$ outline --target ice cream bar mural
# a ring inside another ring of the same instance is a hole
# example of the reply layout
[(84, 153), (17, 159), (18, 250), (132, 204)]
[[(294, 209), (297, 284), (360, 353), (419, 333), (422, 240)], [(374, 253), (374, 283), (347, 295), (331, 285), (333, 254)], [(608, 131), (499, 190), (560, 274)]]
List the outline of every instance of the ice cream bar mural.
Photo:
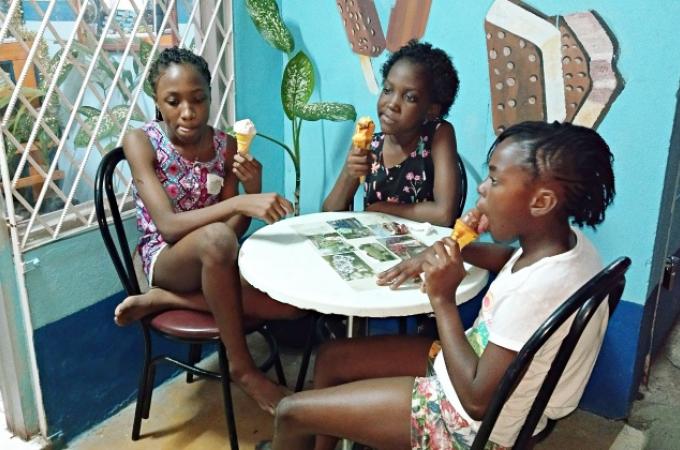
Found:
[[(590, 11), (550, 17), (525, 6), (518, 0), (495, 0), (488, 11), (484, 23), (486, 36), (492, 113), (494, 133), (498, 134), (510, 125), (524, 120), (567, 121), (589, 127), (597, 127), (623, 86), (623, 82), (615, 67), (617, 48), (605, 25), (597, 15)], [(393, 53), (410, 40), (424, 38), (432, 0), (396, 0), (391, 10), (386, 35), (382, 26), (373, 0), (337, 0), (338, 9), (351, 49), (358, 57), (369, 91), (375, 94), (379, 91), (370, 58), (379, 56), (385, 49)]]
[(432, 0), (396, 0), (390, 14), (386, 39), (373, 0), (337, 0), (337, 5), (352, 51), (358, 55), (363, 74), (370, 92), (376, 94), (379, 90), (372, 67), (370, 58), (380, 55), (386, 47), (392, 53), (412, 39), (419, 39), (424, 36)]
[(615, 44), (599, 17), (591, 11), (552, 17), (546, 17), (523, 6), (520, 2), (507, 0), (496, 0), (487, 12), (485, 26), (493, 123), (494, 131), (498, 134), (510, 125), (525, 120), (566, 121), (589, 127), (595, 127), (600, 123), (617, 95), (623, 87), (623, 83), (614, 66), (616, 54)]

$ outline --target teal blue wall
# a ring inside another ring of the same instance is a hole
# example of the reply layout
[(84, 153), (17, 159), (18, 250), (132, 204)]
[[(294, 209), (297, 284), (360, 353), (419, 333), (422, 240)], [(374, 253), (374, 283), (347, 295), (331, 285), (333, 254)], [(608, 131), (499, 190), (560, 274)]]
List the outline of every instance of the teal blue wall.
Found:
[[(31, 318), (36, 329), (82, 310), (100, 300), (111, 296), (121, 291), (122, 287), (115, 273), (114, 267), (107, 254), (99, 231), (95, 228), (35, 249), (28, 252), (23, 256), (25, 261), (37, 259), (37, 263), (26, 273), (26, 283), (30, 301)], [(136, 242), (136, 226), (134, 220), (126, 220), (126, 231), (133, 249)]]
[[(280, 102), (279, 88), (283, 67), (283, 54), (272, 48), (261, 39), (247, 14), (244, 1), (233, 1), (233, 9), (235, 79), (236, 120), (249, 118), (255, 123), (257, 130), (283, 142), (283, 112)], [(284, 194), (284, 152), (282, 148), (260, 137), (255, 137), (251, 148), (252, 154), (263, 164), (263, 192), (275, 191)], [(259, 221), (253, 221), (251, 231), (264, 224)]]
[[(616, 158), (617, 196), (604, 224), (592, 235), (606, 262), (624, 253), (634, 260), (624, 298), (643, 304), (650, 289), (650, 269), (675, 106), (680, 70), (680, 56), (675, 46), (680, 4), (677, 0), (660, 0), (655, 2), (574, 0), (567, 2), (556, 0), (536, 0), (526, 2), (547, 15), (564, 14), (594, 9), (608, 25), (620, 48), (618, 67), (625, 81), (625, 87), (598, 130), (611, 146)], [(434, 1), (424, 39), (442, 48), (452, 56), (461, 78), (460, 94), (449, 117), (456, 129), (460, 152), (471, 165), (470, 172), (484, 173), (484, 158), (492, 139), (485, 37), (482, 23), (492, 0)], [(349, 48), (335, 2), (329, 1), (309, 3), (298, 0), (283, 1), (284, 19), (294, 32), (299, 48), (304, 48), (315, 62), (317, 74), (316, 99), (342, 101), (354, 104), (359, 115), (375, 114), (376, 97), (368, 92), (361, 73), (358, 58)], [(305, 124), (302, 131), (302, 212), (316, 211), (342, 165), (352, 132), (352, 125), (346, 123), (319, 122)], [(393, 0), (375, 0), (385, 30)], [(385, 54), (372, 61), (377, 76)], [(477, 193), (472, 189), (467, 205), (473, 205)], [(286, 182), (289, 193), (293, 177), (289, 169)], [(291, 132), (286, 128), (287, 140)]]

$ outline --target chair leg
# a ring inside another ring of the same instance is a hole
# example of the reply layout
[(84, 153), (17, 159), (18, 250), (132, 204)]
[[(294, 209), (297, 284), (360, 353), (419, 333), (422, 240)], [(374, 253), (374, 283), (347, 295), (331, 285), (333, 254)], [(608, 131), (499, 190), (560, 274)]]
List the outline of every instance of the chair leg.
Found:
[(403, 317), (399, 317), (399, 335), (406, 335), (407, 333), (407, 323), (408, 317), (404, 316)]
[(218, 349), (223, 397), (227, 425), (231, 450), (238, 450), (239, 447), (232, 399), (230, 381), (229, 368), (229, 364), (224, 346), (221, 342)]
[[(132, 435), (131, 437), (134, 442), (140, 438), (141, 422), (144, 416), (148, 400), (147, 398), (149, 391), (148, 386), (149, 375), (152, 368), (151, 359), (151, 342), (147, 327), (141, 326), (144, 339), (144, 349), (145, 347), (142, 372), (138, 384), (138, 389), (137, 402), (135, 408), (135, 414), (133, 420)], [(148, 418), (148, 413), (145, 417)]]
[(314, 344), (317, 327), (323, 316), (318, 315), (311, 323), (301, 362), (299, 373), (295, 388), (295, 392), (301, 391), (304, 386), (304, 384)]
[(277, 353), (274, 366), (278, 381), (282, 386), (287, 386), (287, 382), (283, 368), (280, 356)]
[(143, 413), (142, 417), (145, 419), (148, 419), (150, 414), (150, 407), (153, 393), (156, 367), (155, 362), (152, 362), (147, 373), (146, 389), (144, 405), (143, 406)]
[(147, 388), (146, 387), (149, 366), (148, 365), (148, 361), (145, 361), (143, 370), (139, 382), (137, 399), (133, 421), (132, 436), (133, 441), (139, 440), (141, 428), (141, 424), (144, 408), (146, 401)]
[[(201, 357), (201, 344), (190, 344), (189, 348), (188, 363), (193, 366), (199, 362)], [(194, 380), (194, 374), (190, 372), (186, 372), (186, 379), (187, 383), (192, 383)]]

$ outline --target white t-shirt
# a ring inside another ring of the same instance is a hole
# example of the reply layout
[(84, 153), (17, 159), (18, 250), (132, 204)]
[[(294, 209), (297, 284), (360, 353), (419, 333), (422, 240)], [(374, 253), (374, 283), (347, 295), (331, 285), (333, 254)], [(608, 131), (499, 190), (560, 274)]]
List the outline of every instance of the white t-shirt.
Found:
[[(549, 316), (558, 307), (579, 288), (603, 268), (598, 253), (588, 239), (577, 229), (572, 229), (577, 238), (575, 247), (567, 252), (546, 258), (513, 273), (512, 268), (522, 252), (521, 248), (515, 252), (492, 283), (482, 302), (482, 307), (474, 324), (466, 333), (469, 341), (479, 356), (489, 342), (514, 351), (519, 351), (536, 330)], [(545, 426), (546, 418), (557, 419), (565, 416), (576, 408), (587, 383), (601, 345), (608, 319), (608, 303), (604, 301), (589, 323), (574, 351), (537, 427), (536, 432)], [(512, 446), (555, 355), (573, 320), (567, 321), (544, 345), (536, 355), (527, 372), (503, 408), (490, 437), (491, 441), (504, 446)], [(480, 422), (472, 420), (462, 406), (447, 372), (442, 351), (436, 357), (434, 369), (448, 399), (476, 431)]]

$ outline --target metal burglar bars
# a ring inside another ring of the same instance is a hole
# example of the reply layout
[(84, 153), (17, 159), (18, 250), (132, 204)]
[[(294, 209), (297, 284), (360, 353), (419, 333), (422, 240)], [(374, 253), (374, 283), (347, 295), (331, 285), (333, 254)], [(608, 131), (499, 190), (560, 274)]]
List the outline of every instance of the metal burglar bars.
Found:
[[(95, 214), (92, 199), (94, 174), (103, 154), (120, 144), (126, 130), (154, 117), (155, 111), (149, 85), (145, 83), (150, 64), (162, 48), (176, 45), (191, 49), (209, 62), (212, 74), (212, 113), (214, 127), (225, 128), (234, 121), (232, 0), (0, 0), (0, 175), (6, 208), (3, 212), (11, 227), (15, 248), (21, 252), (95, 225)], [(123, 212), (133, 210), (130, 194), (131, 180), (127, 169), (117, 171), (116, 181)]]

